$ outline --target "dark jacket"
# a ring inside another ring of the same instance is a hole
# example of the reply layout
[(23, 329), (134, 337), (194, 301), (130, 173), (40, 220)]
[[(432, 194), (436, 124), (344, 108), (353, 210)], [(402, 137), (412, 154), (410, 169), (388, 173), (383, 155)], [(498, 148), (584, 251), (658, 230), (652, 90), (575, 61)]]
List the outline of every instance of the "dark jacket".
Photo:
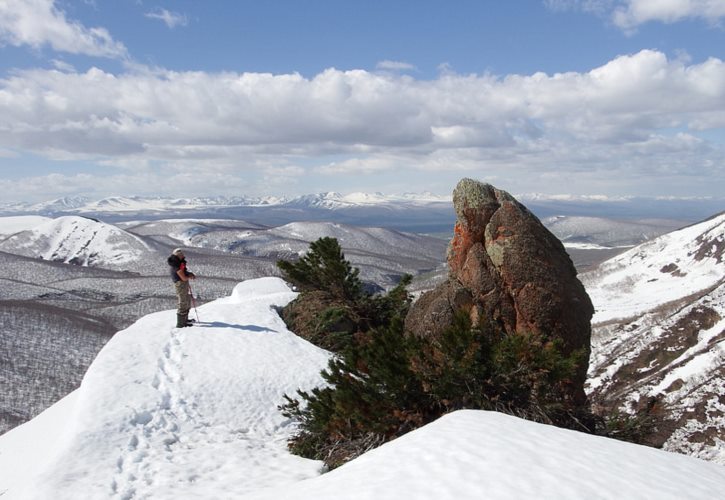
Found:
[(172, 255), (168, 257), (167, 261), (170, 267), (170, 275), (174, 283), (181, 281), (181, 279), (178, 274), (178, 270), (183, 270), (183, 274), (187, 277), (193, 275), (186, 269), (186, 260), (180, 258), (176, 255)]

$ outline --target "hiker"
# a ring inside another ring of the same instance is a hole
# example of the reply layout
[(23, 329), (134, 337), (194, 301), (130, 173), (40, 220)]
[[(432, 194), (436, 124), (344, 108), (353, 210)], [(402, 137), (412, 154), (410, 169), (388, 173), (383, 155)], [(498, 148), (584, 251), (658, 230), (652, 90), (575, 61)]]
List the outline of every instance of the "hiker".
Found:
[(170, 267), (170, 274), (174, 283), (175, 291), (178, 299), (177, 322), (176, 327), (181, 328), (192, 325), (188, 318), (191, 305), (190, 288), (188, 281), (196, 278), (193, 272), (188, 271), (184, 253), (181, 247), (173, 250), (172, 254), (167, 260)]

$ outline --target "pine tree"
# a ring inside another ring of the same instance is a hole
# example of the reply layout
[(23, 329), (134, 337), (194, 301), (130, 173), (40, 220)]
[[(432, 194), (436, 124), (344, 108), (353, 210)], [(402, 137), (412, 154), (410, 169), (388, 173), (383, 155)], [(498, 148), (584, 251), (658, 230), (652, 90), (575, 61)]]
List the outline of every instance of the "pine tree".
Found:
[(359, 275), (359, 269), (353, 267), (346, 259), (337, 240), (325, 236), (310, 244), (310, 251), (296, 262), (280, 261), (277, 264), (286, 280), (296, 286), (301, 292), (300, 296), (283, 310), (282, 315), (290, 329), (319, 346), (335, 352), (343, 350), (352, 340), (353, 336), (366, 333), (377, 327), (390, 324), (393, 317), (405, 315), (410, 304), (410, 297), (406, 289), (412, 278), (408, 275), (404, 275), (397, 286), (387, 294), (374, 294), (366, 292)]
[(363, 294), (363, 286), (359, 276), (359, 269), (353, 268), (345, 258), (339, 243), (335, 238), (323, 237), (310, 244), (310, 251), (296, 262), (280, 260), (276, 263), (281, 270), (285, 279), (303, 291), (316, 290), (326, 291), (334, 297), (349, 301), (358, 300)]

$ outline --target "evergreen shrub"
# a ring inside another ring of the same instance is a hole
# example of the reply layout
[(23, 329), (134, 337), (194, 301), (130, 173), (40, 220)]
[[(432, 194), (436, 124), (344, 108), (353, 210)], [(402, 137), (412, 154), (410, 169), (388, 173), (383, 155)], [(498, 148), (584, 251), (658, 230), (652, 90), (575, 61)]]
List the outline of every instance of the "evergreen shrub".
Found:
[(570, 427), (577, 426), (576, 408), (564, 400), (562, 388), (573, 374), (580, 355), (563, 356), (555, 343), (542, 345), (536, 337), (528, 335), (507, 336), (472, 327), (466, 315), (458, 315), (455, 323), (438, 340), (418, 338), (404, 333), (402, 317), (396, 317), (387, 328), (377, 328), (359, 341), (352, 343), (329, 363), (328, 368), (322, 373), (327, 385), (308, 392), (300, 391), (298, 400), (287, 396), (281, 411), (299, 423), (299, 431), (290, 444), (292, 451), (306, 457), (324, 460), (329, 467), (335, 467), (367, 451), (372, 444), (381, 444), (432, 421), (450, 411), (466, 408), (501, 411), (539, 421)]
[(386, 294), (375, 294), (368, 292), (359, 276), (359, 269), (355, 268), (346, 260), (338, 241), (330, 237), (323, 237), (312, 243), (309, 252), (294, 262), (279, 260), (277, 264), (284, 278), (300, 291), (300, 296), (281, 312), (289, 327), (308, 340), (323, 348), (336, 352), (342, 351), (352, 340), (355, 335), (362, 335), (374, 328), (390, 324), (394, 316), (404, 316), (410, 304), (410, 297), (406, 289), (411, 280), (411, 275), (404, 275), (396, 287)]

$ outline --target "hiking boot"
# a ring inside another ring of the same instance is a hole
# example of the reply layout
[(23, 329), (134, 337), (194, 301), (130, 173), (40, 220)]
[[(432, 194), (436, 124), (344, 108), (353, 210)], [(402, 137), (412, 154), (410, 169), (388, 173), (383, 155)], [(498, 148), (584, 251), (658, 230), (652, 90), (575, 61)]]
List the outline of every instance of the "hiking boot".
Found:
[(177, 322), (176, 327), (179, 328), (190, 326), (188, 322), (188, 313), (186, 314), (178, 314), (177, 312)]

